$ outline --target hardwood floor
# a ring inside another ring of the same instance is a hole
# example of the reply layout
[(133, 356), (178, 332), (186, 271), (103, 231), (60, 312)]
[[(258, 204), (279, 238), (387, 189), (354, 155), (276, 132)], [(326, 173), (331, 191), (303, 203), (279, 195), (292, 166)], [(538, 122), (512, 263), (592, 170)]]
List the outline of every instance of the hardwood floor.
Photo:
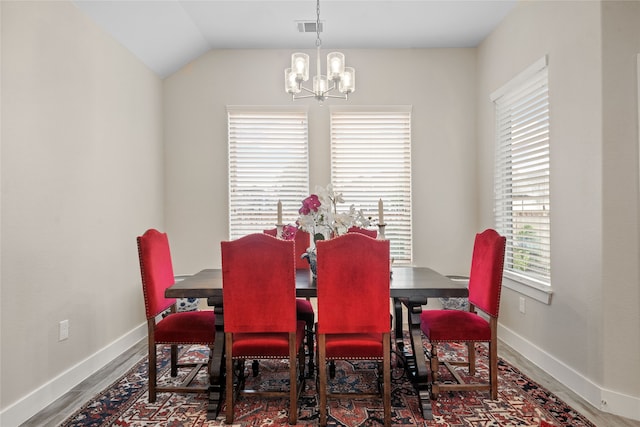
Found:
[(517, 368), (530, 378), (557, 396), (587, 418), (598, 427), (640, 427), (640, 421), (637, 421), (603, 412), (596, 408), (548, 374), (523, 357), (513, 349), (500, 341), (498, 348), (499, 356), (506, 361)]
[[(143, 340), (122, 355), (89, 378), (81, 383), (59, 399), (21, 425), (21, 427), (49, 427), (57, 426), (93, 396), (107, 387), (147, 354), (146, 340)], [(500, 357), (516, 367), (532, 379), (552, 392), (585, 416), (598, 427), (640, 427), (640, 422), (602, 412), (592, 406), (549, 375), (542, 371), (505, 344), (500, 342), (499, 351)]]
[(145, 338), (90, 377), (79, 384), (71, 390), (25, 422), (19, 427), (50, 427), (57, 426), (78, 409), (92, 397), (109, 386), (116, 380), (123, 375), (140, 360), (147, 356), (147, 340)]

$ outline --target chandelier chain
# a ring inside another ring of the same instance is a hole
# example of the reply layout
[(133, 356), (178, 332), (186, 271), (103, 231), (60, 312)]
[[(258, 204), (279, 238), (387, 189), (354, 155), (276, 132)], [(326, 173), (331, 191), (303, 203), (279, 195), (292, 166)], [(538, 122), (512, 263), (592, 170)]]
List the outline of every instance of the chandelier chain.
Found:
[(316, 47), (320, 47), (321, 45), (320, 30), (320, 2), (321, 1), (317, 0), (317, 6), (316, 11), (317, 15), (316, 26), (316, 33), (317, 37), (316, 42)]

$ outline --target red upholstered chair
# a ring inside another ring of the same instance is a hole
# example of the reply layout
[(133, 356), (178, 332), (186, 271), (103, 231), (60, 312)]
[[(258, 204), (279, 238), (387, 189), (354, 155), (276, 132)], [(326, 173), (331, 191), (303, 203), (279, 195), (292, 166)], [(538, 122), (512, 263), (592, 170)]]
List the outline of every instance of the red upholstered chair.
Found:
[[(294, 242), (281, 240), (263, 233), (258, 233), (245, 236), (234, 241), (221, 242), (223, 287), (226, 371), (226, 423), (232, 423), (234, 416), (234, 401), (240, 393), (265, 396), (288, 396), (290, 404), (289, 413), (289, 422), (294, 425), (297, 421), (297, 394), (296, 363), (299, 359), (301, 381), (304, 376), (304, 322), (296, 320)], [(266, 391), (244, 390), (244, 359), (289, 359), (289, 390)], [(234, 375), (238, 379), (234, 394)]]
[[(309, 298), (296, 298), (296, 309), (297, 319), (305, 322), (305, 326), (306, 344), (309, 356), (309, 375), (312, 375), (314, 371), (314, 337), (315, 313)], [(309, 264), (307, 260), (302, 258), (302, 256), (310, 246), (310, 234), (302, 230), (296, 230), (294, 241), (295, 243), (295, 256), (296, 270), (309, 270)], [(264, 233), (277, 237), (277, 229), (272, 229), (264, 230)]]
[(318, 268), (317, 276), (318, 292), (318, 313), (317, 336), (319, 380), (319, 398), (320, 426), (327, 424), (327, 397), (353, 398), (351, 394), (330, 393), (327, 375), (327, 361), (361, 359), (381, 362), (382, 380), (382, 397), (384, 409), (384, 425), (389, 426), (391, 421), (390, 336), (390, 287), (389, 240), (377, 240), (359, 233), (348, 233), (333, 239), (317, 242), (317, 252)]
[(366, 235), (372, 238), (376, 239), (378, 234), (377, 230), (372, 230), (356, 226), (352, 226), (346, 231), (349, 233), (358, 233)]
[[(498, 386), (497, 381), (497, 329), (506, 239), (498, 234), (495, 230), (489, 229), (476, 235), (472, 258), (469, 282), (469, 311), (457, 310), (424, 310), (421, 315), (421, 329), (431, 343), (432, 394), (436, 399), (440, 390), (490, 390), (491, 399), (497, 399)], [(468, 351), (466, 362), (443, 361), (445, 365), (455, 378), (457, 383), (449, 384), (439, 383), (439, 362), (437, 345), (444, 342), (460, 342), (467, 343)], [(475, 375), (475, 342), (487, 342), (489, 346), (489, 382), (465, 383), (454, 369), (456, 365), (467, 366), (470, 375)], [(488, 321), (476, 313), (477, 309), (489, 316)]]
[[(198, 311), (176, 312), (175, 299), (165, 298), (165, 290), (175, 283), (170, 250), (167, 235), (154, 229), (149, 229), (141, 236), (137, 237), (137, 241), (148, 329), (149, 374), (149, 402), (155, 402), (157, 392), (205, 392), (207, 388), (189, 386), (200, 368), (209, 366), (205, 364), (178, 364), (178, 344), (198, 344), (210, 346), (210, 362), (212, 357), (215, 334), (215, 320), (213, 311)], [(171, 376), (177, 376), (178, 368), (185, 367), (192, 367), (191, 371), (182, 384), (175, 387), (157, 385), (157, 368), (156, 347), (160, 344), (171, 344)], [(156, 323), (156, 317), (169, 309), (170, 313)]]

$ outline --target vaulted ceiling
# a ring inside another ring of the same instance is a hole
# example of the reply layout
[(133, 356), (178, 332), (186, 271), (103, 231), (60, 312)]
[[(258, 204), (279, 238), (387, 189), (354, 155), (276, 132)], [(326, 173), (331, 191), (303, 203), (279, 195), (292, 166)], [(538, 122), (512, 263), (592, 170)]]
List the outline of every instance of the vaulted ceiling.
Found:
[[(316, 22), (316, 2), (312, 0), (157, 0), (73, 0), (74, 4), (161, 77), (167, 76), (212, 48), (269, 48), (310, 49), (315, 47), (316, 34), (299, 32), (297, 23), (303, 21)], [(320, 16), (324, 29), (321, 35), (323, 49), (368, 48), (400, 48), (475, 47), (493, 30), (514, 6), (518, 0), (322, 0), (320, 4)]]

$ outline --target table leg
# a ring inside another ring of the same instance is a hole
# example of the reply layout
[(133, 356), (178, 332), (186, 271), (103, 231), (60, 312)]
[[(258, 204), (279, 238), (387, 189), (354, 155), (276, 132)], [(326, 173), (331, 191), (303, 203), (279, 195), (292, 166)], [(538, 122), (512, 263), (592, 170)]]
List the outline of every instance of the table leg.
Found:
[[(431, 386), (427, 364), (422, 345), (422, 334), (420, 326), (420, 317), (422, 310), (422, 305), (427, 303), (427, 298), (394, 298), (395, 331), (395, 335), (397, 355), (400, 357), (407, 373), (418, 393), (421, 408), (424, 419), (429, 420), (433, 419), (430, 396), (431, 394)], [(403, 323), (402, 306), (407, 306), (408, 314), (408, 322), (411, 350), (404, 347), (402, 328)]]
[(403, 320), (402, 303), (401, 299), (397, 298), (393, 298), (394, 310), (394, 327), (395, 335), (396, 349), (401, 352), (404, 348), (403, 333), (402, 326), (403, 328)]
[(210, 306), (214, 306), (215, 318), (215, 327), (216, 331), (213, 354), (209, 374), (210, 381), (209, 390), (209, 401), (207, 409), (207, 419), (210, 420), (216, 419), (220, 410), (224, 393), (225, 378), (224, 365), (224, 345), (225, 341), (224, 336), (224, 321), (222, 301), (215, 298), (209, 298), (208, 303)]
[(429, 374), (422, 344), (422, 334), (420, 326), (420, 317), (422, 310), (422, 304), (416, 304), (408, 303), (408, 321), (413, 357), (414, 367), (413, 383), (418, 393), (424, 419), (430, 420), (433, 419), (430, 396), (431, 392), (431, 384), (429, 378)]

